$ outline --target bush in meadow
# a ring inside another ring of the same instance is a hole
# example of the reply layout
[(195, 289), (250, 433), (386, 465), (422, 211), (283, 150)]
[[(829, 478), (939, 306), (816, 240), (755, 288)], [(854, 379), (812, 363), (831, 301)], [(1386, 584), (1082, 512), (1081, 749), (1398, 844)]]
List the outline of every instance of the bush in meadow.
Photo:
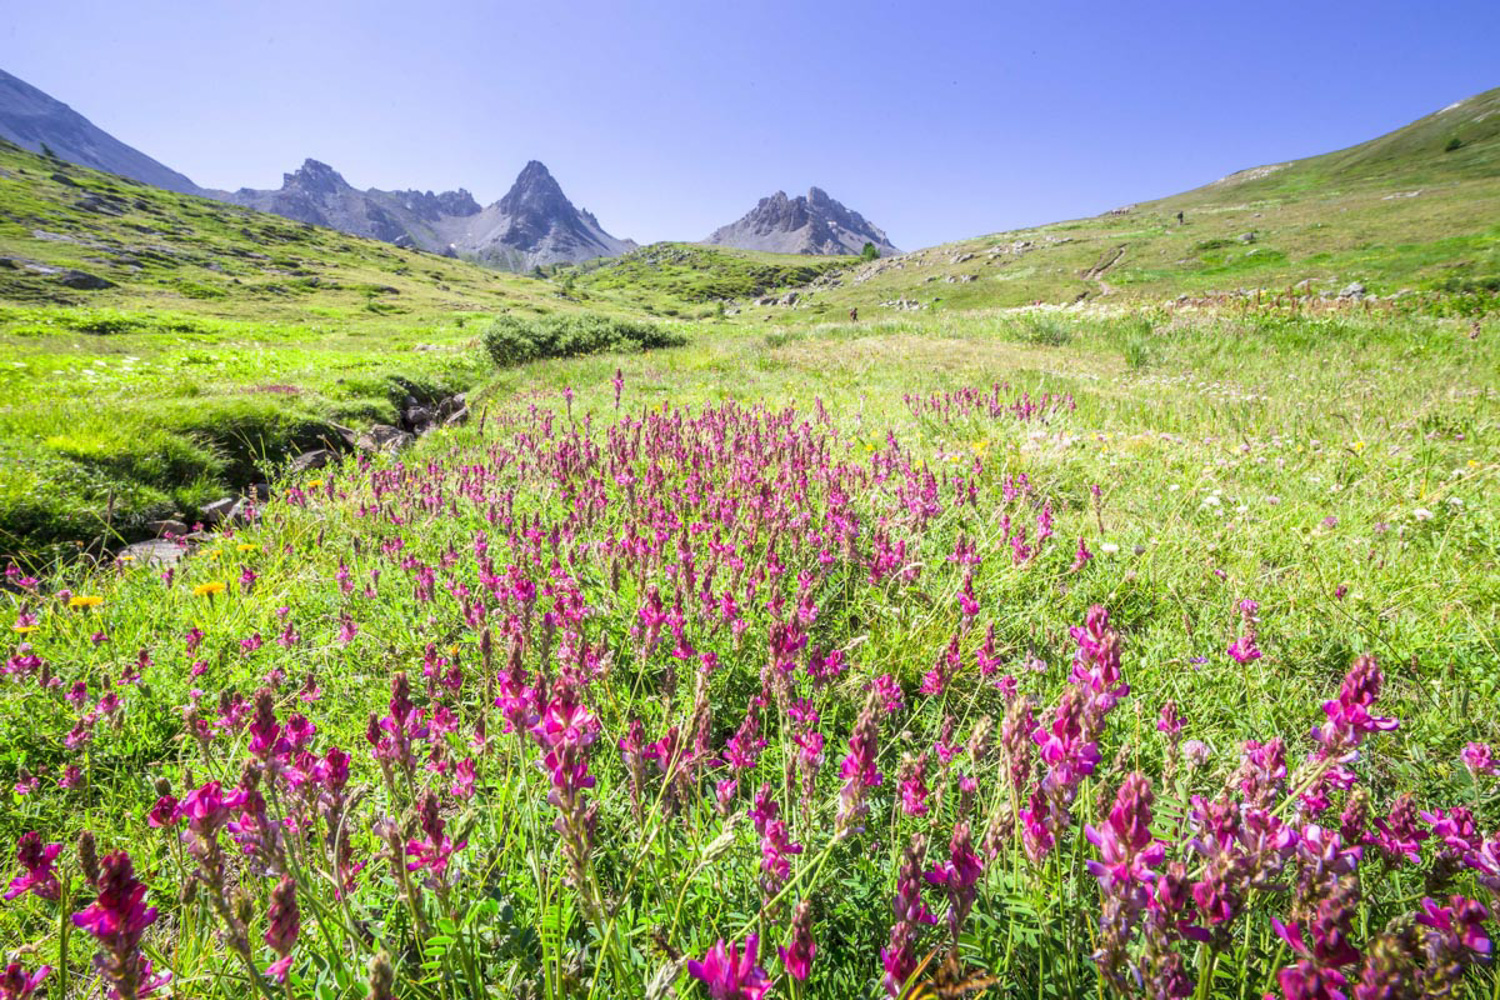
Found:
[(496, 365), (505, 368), (544, 358), (563, 358), (603, 352), (631, 352), (685, 345), (687, 337), (656, 324), (589, 313), (548, 314), (527, 320), (510, 314), (492, 320), (483, 335), (484, 348)]

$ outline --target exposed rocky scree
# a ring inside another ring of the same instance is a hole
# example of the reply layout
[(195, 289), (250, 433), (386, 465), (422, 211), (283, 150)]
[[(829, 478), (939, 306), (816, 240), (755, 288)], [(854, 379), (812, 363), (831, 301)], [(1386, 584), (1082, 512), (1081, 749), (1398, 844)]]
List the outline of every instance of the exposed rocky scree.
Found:
[(859, 254), (867, 242), (873, 244), (882, 257), (897, 254), (899, 250), (891, 244), (884, 232), (816, 187), (812, 187), (806, 196), (791, 198), (781, 191), (759, 201), (755, 208), (733, 224), (719, 228), (704, 243), (768, 252), (819, 255)]
[(393, 243), (521, 271), (542, 264), (577, 262), (603, 256), (615, 256), (635, 248), (635, 242), (618, 239), (605, 232), (591, 213), (574, 207), (543, 163), (529, 161), (507, 194), (496, 203), (482, 208), (467, 190), (444, 192), (358, 190), (330, 166), (309, 158), (296, 172), (285, 174), (281, 189), (212, 193), (223, 200), (305, 222)]

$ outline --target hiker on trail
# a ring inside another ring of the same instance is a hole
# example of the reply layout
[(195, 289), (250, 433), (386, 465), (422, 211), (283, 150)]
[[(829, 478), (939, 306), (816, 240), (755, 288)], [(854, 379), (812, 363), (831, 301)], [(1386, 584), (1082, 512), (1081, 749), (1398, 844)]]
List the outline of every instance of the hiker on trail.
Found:
[(1180, 210), (1177, 214), (1177, 220), (1180, 225), (1184, 223), (1184, 214)]
[(849, 311), (849, 320), (852, 322), (858, 322), (858, 312), (857, 307), (851, 307)]

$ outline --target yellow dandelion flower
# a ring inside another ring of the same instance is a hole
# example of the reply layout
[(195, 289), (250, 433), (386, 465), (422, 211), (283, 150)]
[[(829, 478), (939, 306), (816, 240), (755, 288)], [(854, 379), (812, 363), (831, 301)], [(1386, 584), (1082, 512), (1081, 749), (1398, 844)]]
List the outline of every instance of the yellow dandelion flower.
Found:
[(32, 625), (13, 625), (12, 630), (19, 634), (28, 634), (37, 631), (38, 626)]
[(249, 543), (241, 543), (237, 546), (238, 552), (250, 552), (255, 551), (259, 548), (257, 545)]
[(97, 607), (103, 603), (103, 597), (94, 595), (80, 595), (71, 597), (68, 604), (70, 608), (93, 608)]
[(1362, 440), (1357, 440), (1351, 445), (1356, 454), (1362, 453), (1366, 446)]
[(316, 479), (308, 482), (306, 485), (307, 489), (314, 490), (318, 489), (324, 486), (324, 481), (320, 479)]
[(207, 557), (211, 560), (216, 560), (220, 558), (222, 554), (222, 550), (213, 550), (207, 553)]
[(193, 594), (198, 597), (207, 596), (211, 597), (218, 594), (224, 593), (228, 587), (223, 581), (212, 581), (196, 586), (193, 590)]

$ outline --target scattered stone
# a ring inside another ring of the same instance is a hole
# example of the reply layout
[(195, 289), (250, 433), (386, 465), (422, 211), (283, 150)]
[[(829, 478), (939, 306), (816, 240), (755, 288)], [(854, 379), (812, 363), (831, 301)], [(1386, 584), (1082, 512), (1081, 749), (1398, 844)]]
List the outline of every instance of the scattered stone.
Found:
[(1251, 231), (1249, 232), (1243, 233), (1237, 237), (1238, 242), (1245, 244), (1250, 244), (1256, 242), (1257, 238), (1256, 232)]
[(467, 406), (463, 406), (446, 417), (442, 421), (443, 426), (448, 427), (454, 427), (463, 425), (469, 420), (470, 412)]
[(1356, 300), (1363, 299), (1366, 294), (1366, 288), (1362, 283), (1355, 281), (1345, 286), (1338, 294), (1339, 299), (1351, 299)]
[(408, 447), (416, 441), (415, 435), (390, 425), (376, 424), (369, 428), (356, 439), (355, 447), (365, 452), (396, 452)]
[(289, 465), (289, 472), (295, 475), (303, 474), (310, 471), (323, 468), (332, 462), (335, 457), (333, 453), (327, 449), (318, 449), (297, 455)]
[(403, 414), (403, 422), (412, 432), (420, 434), (433, 422), (433, 412), (428, 408), (421, 406), (413, 406), (406, 409)]
[(157, 565), (162, 566), (175, 566), (189, 551), (188, 546), (182, 542), (157, 538), (128, 545), (115, 555), (116, 561), (137, 566)]
[(239, 501), (235, 498), (223, 498), (205, 506), (202, 510), (203, 523), (210, 525), (217, 525), (230, 519)]
[(104, 278), (74, 269), (64, 269), (56, 275), (55, 280), (67, 287), (82, 290), (100, 290), (116, 287), (114, 283)]
[(81, 199), (77, 204), (78, 208), (85, 211), (113, 216), (122, 216), (126, 209), (119, 200), (95, 194), (91, 194)]
[(187, 535), (189, 528), (183, 521), (172, 519), (164, 519), (147, 523), (147, 529), (158, 538), (170, 535), (181, 537)]

